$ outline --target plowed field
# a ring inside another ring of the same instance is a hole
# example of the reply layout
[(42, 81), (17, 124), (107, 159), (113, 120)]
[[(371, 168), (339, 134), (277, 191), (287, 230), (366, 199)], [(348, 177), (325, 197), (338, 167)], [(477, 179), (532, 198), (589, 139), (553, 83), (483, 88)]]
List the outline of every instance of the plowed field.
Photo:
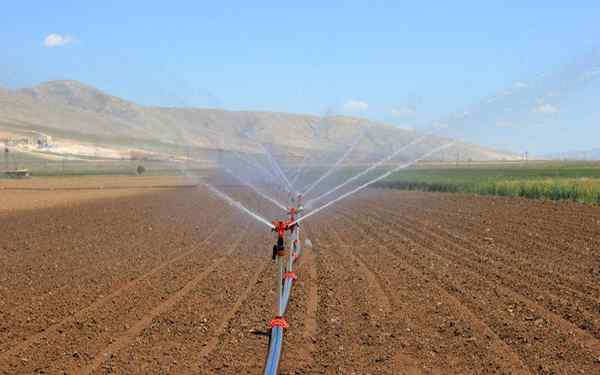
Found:
[[(281, 371), (285, 374), (554, 374), (600, 374), (600, 208), (576, 204), (370, 189), (305, 221), (302, 231), (314, 244), (303, 253), (290, 306)], [(275, 266), (269, 257), (273, 238), (265, 226), (255, 222), (201, 188), (163, 188), (134, 194), (82, 201), (75, 205), (57, 205), (23, 210), (13, 209), (0, 215), (0, 374), (261, 374), (267, 346), (267, 323), (273, 316), (275, 296)], [(239, 189), (227, 191), (250, 207), (265, 203), (250, 192)]]

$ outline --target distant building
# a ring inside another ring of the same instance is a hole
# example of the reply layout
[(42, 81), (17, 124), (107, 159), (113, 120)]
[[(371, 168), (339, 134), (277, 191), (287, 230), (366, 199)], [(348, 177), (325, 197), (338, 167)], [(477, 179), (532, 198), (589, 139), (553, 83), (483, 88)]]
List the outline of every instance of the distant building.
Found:
[(13, 139), (9, 139), (5, 144), (12, 147), (22, 145), (27, 145), (31, 143), (30, 139), (28, 138), (11, 138)]
[(52, 144), (52, 136), (48, 135), (42, 133), (36, 132), (36, 143), (39, 148), (47, 148), (51, 146)]

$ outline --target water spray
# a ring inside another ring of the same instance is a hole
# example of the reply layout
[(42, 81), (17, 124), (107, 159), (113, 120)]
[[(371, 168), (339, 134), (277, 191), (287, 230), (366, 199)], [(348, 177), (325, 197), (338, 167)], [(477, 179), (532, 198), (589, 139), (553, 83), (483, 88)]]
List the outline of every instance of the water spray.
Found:
[(279, 185), (283, 187), (285, 185), (281, 185), (277, 182), (275, 181), (279, 180), (279, 177), (274, 174), (259, 163), (255, 162), (252, 161), (247, 158), (243, 158), (243, 157), (237, 154), (239, 153), (234, 151), (233, 156), (237, 158), (241, 161), (257, 169), (263, 173), (263, 175), (267, 176), (270, 178)]
[(402, 146), (391, 154), (385, 157), (364, 170), (356, 175), (350, 178), (341, 184), (335, 187), (315, 198), (311, 199), (307, 202), (307, 206), (311, 206), (313, 202), (316, 202), (340, 189), (352, 182), (363, 176), (367, 174), (371, 171), (377, 168), (381, 165), (389, 161), (399, 154), (404, 151), (408, 148), (417, 144), (425, 140), (432, 132), (429, 132), (412, 141), (407, 144)]
[(296, 224), (307, 218), (340, 201), (341, 200), (346, 198), (381, 180), (402, 169), (407, 168), (421, 160), (422, 160), (438, 152), (448, 148), (454, 145), (454, 143), (449, 143), (438, 147), (419, 158), (409, 162), (402, 164), (383, 174), (365, 183), (350, 191), (327, 203), (311, 211), (305, 215), (290, 224)]
[[(292, 186), (296, 186), (296, 183), (301, 175), (303, 175), (304, 171), (308, 164), (307, 162), (310, 158), (309, 153), (305, 153), (294, 177), (291, 182)], [(316, 134), (318, 139), (320, 139), (321, 135), (320, 127), (326, 124), (326, 120), (332, 113), (331, 108), (325, 112), (324, 116), (320, 117), (320, 121), (318, 123), (316, 127)]]
[(240, 177), (235, 175), (229, 168), (225, 168), (224, 171), (237, 180), (251, 189), (258, 195), (264, 199), (267, 200), (283, 210), (283, 211), (287, 211), (287, 208), (285, 206), (275, 199), (259, 191), (254, 185), (249, 182), (244, 180)]
[(212, 192), (218, 196), (232, 206), (238, 209), (247, 214), (256, 220), (266, 225), (270, 228), (274, 228), (274, 224), (273, 224), (264, 218), (247, 208), (242, 204), (238, 201), (235, 200), (229, 196), (212, 185), (207, 183), (203, 184)]
[(273, 157), (271, 153), (268, 149), (268, 148), (261, 144), (261, 146), (266, 153), (267, 156), (269, 160), (275, 169), (275, 170), (283, 180), (287, 186), (289, 192), (293, 193), (294, 189), (292, 185), (283, 171), (280, 167), (276, 160)]
[(366, 134), (368, 128), (365, 128), (361, 133), (357, 140), (353, 143), (339, 159), (320, 177), (306, 188), (301, 194), (305, 196), (313, 189), (317, 186), (324, 180), (328, 177), (350, 156), (353, 151), (364, 137)]

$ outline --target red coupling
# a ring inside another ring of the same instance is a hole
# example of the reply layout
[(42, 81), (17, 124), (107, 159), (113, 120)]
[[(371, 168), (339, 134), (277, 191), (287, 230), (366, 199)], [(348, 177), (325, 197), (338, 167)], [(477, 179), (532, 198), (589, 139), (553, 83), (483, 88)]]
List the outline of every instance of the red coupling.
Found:
[(287, 329), (289, 326), (286, 320), (282, 317), (276, 317), (270, 321), (270, 328), (279, 327), (284, 328), (282, 329)]
[(296, 281), (297, 279), (296, 273), (294, 272), (285, 272), (283, 275), (283, 279), (292, 279), (292, 281)]
[(292, 230), (291, 226), (290, 228), (291, 221), (273, 221), (272, 224), (273, 228), (272, 229), (273, 232), (277, 232), (279, 238), (283, 238), (287, 230)]

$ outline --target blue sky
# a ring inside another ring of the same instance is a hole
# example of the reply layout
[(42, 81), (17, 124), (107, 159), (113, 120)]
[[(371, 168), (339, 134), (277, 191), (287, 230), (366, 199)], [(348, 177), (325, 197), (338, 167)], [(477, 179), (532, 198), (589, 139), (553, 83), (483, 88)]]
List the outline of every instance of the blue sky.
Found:
[[(263, 110), (323, 114), (329, 111), (367, 117), (401, 126), (422, 128), (451, 114), (471, 112), (483, 100), (517, 85), (538, 80), (541, 74), (552, 74), (600, 45), (600, 1), (565, 2), (529, 1), (476, 2), (472, 1), (403, 3), (398, 1), (296, 2), (158, 1), (100, 1), (91, 2), (57, 0), (52, 2), (24, 1), (3, 3), (0, 26), (2, 53), (0, 83), (11, 87), (26, 86), (52, 79), (77, 79), (114, 94), (146, 104), (211, 106), (229, 109)], [(532, 108), (525, 114), (512, 114), (509, 125), (499, 110), (490, 109), (483, 115), (495, 130), (464, 124), (462, 135), (473, 141), (516, 150), (531, 149), (534, 153), (596, 147), (600, 145), (590, 134), (599, 136), (600, 115), (595, 107), (600, 89), (577, 86), (558, 103), (537, 102), (548, 110), (539, 112)], [(530, 118), (532, 113), (544, 114), (539, 118)], [(576, 117), (564, 108), (571, 108)]]

